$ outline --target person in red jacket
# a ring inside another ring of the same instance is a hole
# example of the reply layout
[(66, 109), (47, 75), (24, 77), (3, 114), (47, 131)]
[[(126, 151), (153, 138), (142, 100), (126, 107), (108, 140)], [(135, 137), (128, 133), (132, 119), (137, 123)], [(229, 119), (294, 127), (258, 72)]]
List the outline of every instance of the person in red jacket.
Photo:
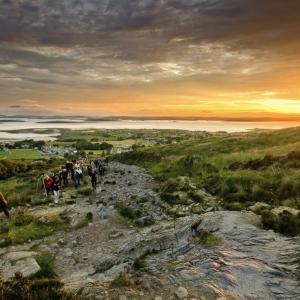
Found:
[(52, 191), (51, 187), (52, 189), (53, 180), (50, 176), (46, 175), (43, 184), (44, 182), (44, 186), (45, 190), (47, 196), (49, 196)]
[(0, 211), (3, 211), (7, 218), (10, 218), (10, 214), (8, 210), (7, 202), (4, 197), (2, 193), (0, 191)]

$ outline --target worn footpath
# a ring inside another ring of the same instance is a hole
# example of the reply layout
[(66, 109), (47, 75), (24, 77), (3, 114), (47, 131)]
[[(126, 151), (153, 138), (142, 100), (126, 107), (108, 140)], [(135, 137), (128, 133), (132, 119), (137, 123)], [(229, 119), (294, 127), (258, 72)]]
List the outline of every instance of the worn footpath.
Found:
[[(106, 175), (94, 195), (73, 199), (67, 193), (64, 197), (64, 203), (57, 207), (35, 208), (33, 212), (40, 215), (54, 213), (65, 212), (74, 224), (88, 213), (93, 213), (93, 220), (86, 226), (80, 229), (61, 232), (41, 240), (1, 250), (6, 262), (1, 261), (0, 266), (2, 273), (11, 266), (27, 262), (24, 268), (38, 269), (33, 257), (39, 252), (50, 252), (53, 256), (58, 275), (65, 284), (66, 288), (74, 291), (83, 299), (218, 299), (257, 300), (280, 299), (295, 300), (300, 299), (299, 265), (300, 255), (300, 238), (288, 238), (258, 227), (259, 220), (255, 214), (248, 212), (217, 211), (191, 215), (174, 220), (166, 214), (168, 207), (155, 192), (153, 178), (140, 168), (111, 162)], [(117, 209), (121, 204), (139, 211), (140, 215), (135, 226), (118, 216)], [(113, 288), (110, 283), (120, 274), (125, 274), (132, 283), (128, 286)], [(210, 246), (203, 245), (199, 239), (204, 233), (217, 237), (219, 242)]]

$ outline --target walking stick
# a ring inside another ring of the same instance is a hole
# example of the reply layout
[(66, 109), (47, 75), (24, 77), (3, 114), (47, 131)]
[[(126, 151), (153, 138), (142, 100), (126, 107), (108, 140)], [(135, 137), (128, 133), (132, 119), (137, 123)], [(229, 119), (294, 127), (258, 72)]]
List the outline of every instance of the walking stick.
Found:
[(45, 196), (48, 196), (47, 190), (45, 184), (44, 180), (43, 182), (44, 192), (45, 192)]
[(37, 194), (39, 186), (39, 181), (41, 178), (41, 176), (38, 176), (37, 178), (36, 191)]

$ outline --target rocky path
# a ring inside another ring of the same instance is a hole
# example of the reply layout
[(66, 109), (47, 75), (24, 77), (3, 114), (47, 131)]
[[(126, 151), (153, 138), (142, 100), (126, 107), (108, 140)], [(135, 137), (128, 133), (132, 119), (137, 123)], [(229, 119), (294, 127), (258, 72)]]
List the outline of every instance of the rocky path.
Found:
[(185, 288), (191, 298), (202, 299), (237, 299), (258, 300), (285, 299), (289, 300), (300, 299), (300, 283), (296, 278), (299, 271), (300, 243), (300, 238), (289, 239), (278, 235), (271, 231), (266, 231), (254, 225), (257, 217), (251, 213), (221, 211), (217, 212), (207, 213), (202, 216), (202, 222), (197, 229), (198, 232), (212, 232), (223, 239), (223, 245), (208, 248), (192, 243), (188, 245), (186, 251), (179, 251), (179, 253), (167, 252), (149, 259), (146, 270), (151, 271), (142, 273), (142, 278), (146, 278), (147, 283), (151, 282), (153, 287), (157, 284), (157, 280), (162, 283), (161, 289), (167, 289), (166, 294), (171, 293), (175, 286), (181, 286)]
[[(111, 162), (107, 173), (97, 191), (94, 195), (79, 198), (73, 201), (68, 193), (64, 197), (68, 205), (47, 208), (43, 207), (34, 209), (35, 214), (56, 214), (64, 212), (69, 216), (74, 227), (87, 213), (93, 213), (93, 221), (83, 228), (59, 233), (40, 241), (10, 248), (8, 252), (24, 251), (51, 252), (55, 260), (55, 265), (59, 275), (69, 289), (75, 290), (82, 299), (153, 299), (157, 300), (180, 299), (209, 299), (263, 300), (280, 299), (295, 300), (300, 299), (300, 282), (296, 279), (299, 274), (300, 246), (300, 238), (288, 238), (257, 227), (258, 217), (251, 212), (239, 212), (219, 211), (179, 218), (175, 221), (164, 214), (167, 208), (155, 191), (153, 179), (142, 168)], [(138, 222), (139, 226), (134, 226), (120, 218), (115, 208), (121, 205), (125, 205), (140, 212)], [(131, 288), (121, 287), (116, 289), (110, 288), (110, 282), (121, 273), (126, 273), (134, 284)], [(196, 239), (204, 233), (209, 233), (213, 236), (218, 236), (222, 243), (208, 248)], [(140, 260), (140, 268), (134, 268), (133, 263)], [(143, 228), (144, 223), (153, 224)]]

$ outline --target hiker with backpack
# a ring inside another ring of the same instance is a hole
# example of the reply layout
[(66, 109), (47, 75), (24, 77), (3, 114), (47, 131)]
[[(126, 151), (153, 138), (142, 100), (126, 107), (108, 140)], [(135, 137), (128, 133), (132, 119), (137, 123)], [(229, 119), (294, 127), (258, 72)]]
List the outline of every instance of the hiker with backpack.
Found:
[(90, 163), (88, 167), (88, 175), (90, 176), (91, 182), (92, 187), (95, 192), (97, 188), (97, 171), (96, 164), (92, 161), (90, 161)]
[(59, 200), (60, 190), (60, 180), (58, 176), (55, 176), (52, 183), (51, 187), (53, 195), (55, 205), (56, 204), (57, 204)]
[(65, 168), (67, 167), (62, 166), (62, 168), (59, 175), (60, 175), (60, 178), (64, 187), (68, 186), (68, 173), (69, 173), (67, 169)]
[(73, 169), (73, 163), (68, 160), (67, 160), (65, 164), (65, 168), (67, 171), (67, 172), (71, 174)]
[(105, 170), (104, 161), (103, 163), (100, 159), (99, 161), (99, 165), (98, 168), (99, 174), (100, 176), (104, 176), (105, 172)]
[(75, 175), (75, 168), (76, 160), (72, 160), (74, 161), (70, 162), (67, 168), (67, 169), (70, 174), (72, 182), (73, 180), (74, 186), (76, 186)]
[(83, 173), (81, 164), (76, 162), (75, 160), (74, 167), (74, 180), (75, 188), (78, 188), (80, 185), (80, 181), (82, 177)]
[(0, 211), (3, 211), (5, 215), (8, 219), (10, 218), (10, 214), (8, 209), (8, 205), (6, 199), (5, 199), (3, 194), (0, 191)]

